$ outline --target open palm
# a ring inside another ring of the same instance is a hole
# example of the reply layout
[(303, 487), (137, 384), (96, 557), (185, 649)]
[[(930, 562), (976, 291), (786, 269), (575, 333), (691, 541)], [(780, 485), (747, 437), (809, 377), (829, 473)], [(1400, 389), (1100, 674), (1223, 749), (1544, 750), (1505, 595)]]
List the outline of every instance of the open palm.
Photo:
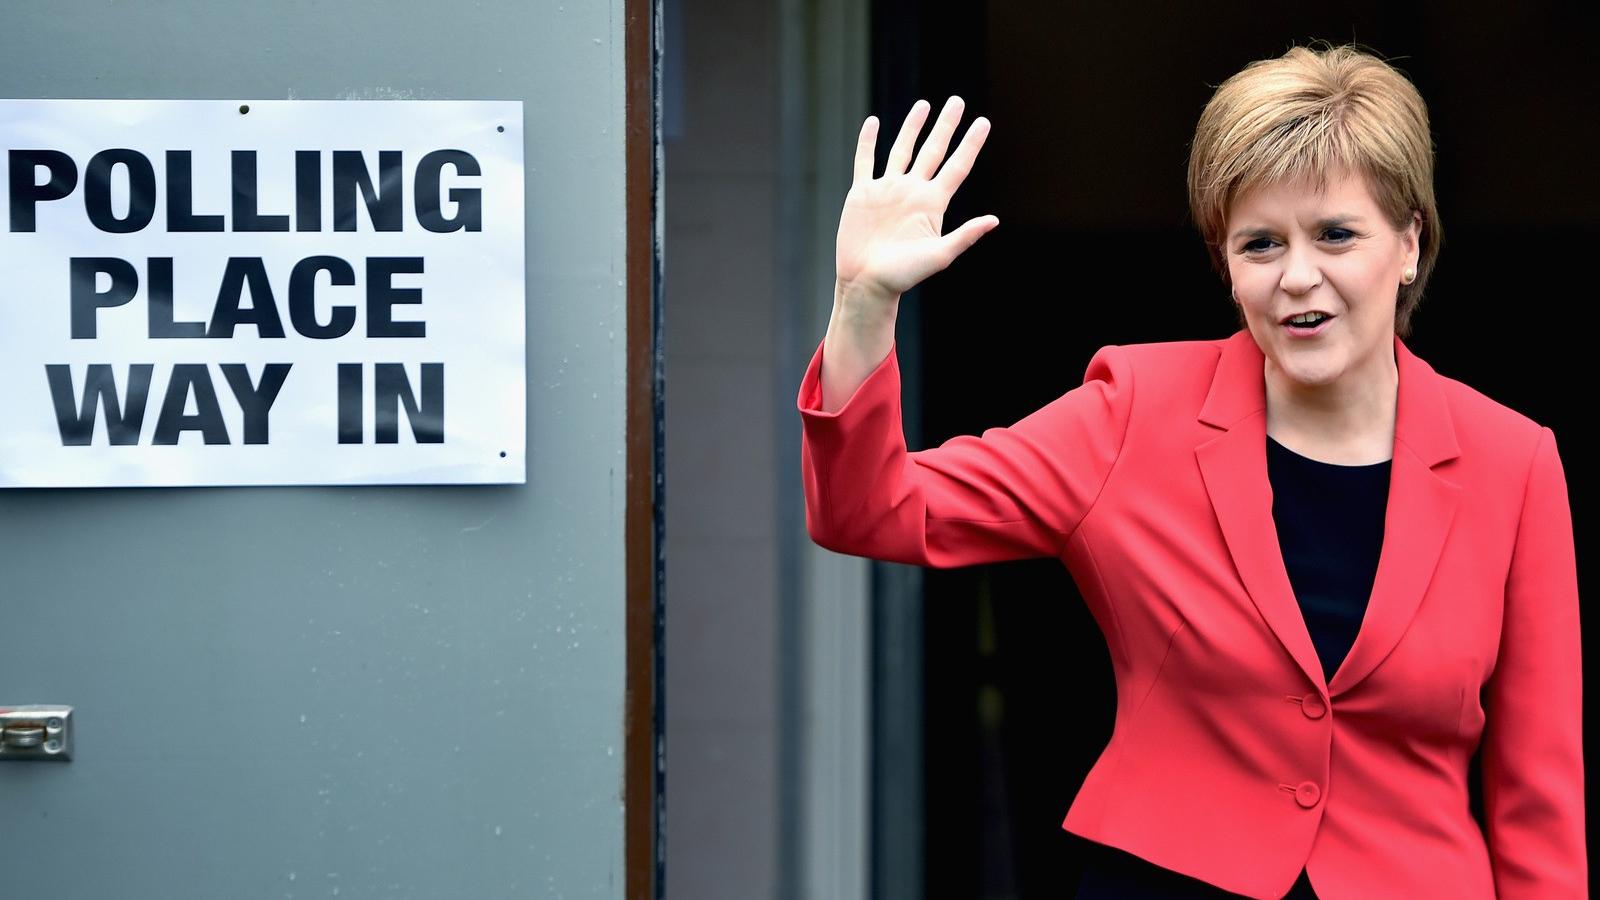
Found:
[(843, 207), (836, 245), (836, 275), (841, 286), (876, 296), (895, 298), (950, 263), (999, 222), (993, 215), (971, 219), (947, 235), (942, 233), (942, 219), (953, 194), (967, 176), (989, 130), (987, 119), (975, 119), (946, 163), (944, 157), (963, 110), (961, 98), (951, 96), (913, 162), (911, 153), (931, 106), (919, 99), (907, 116), (888, 157), (883, 176), (873, 178), (877, 117), (869, 117), (863, 124), (856, 150), (853, 182)]

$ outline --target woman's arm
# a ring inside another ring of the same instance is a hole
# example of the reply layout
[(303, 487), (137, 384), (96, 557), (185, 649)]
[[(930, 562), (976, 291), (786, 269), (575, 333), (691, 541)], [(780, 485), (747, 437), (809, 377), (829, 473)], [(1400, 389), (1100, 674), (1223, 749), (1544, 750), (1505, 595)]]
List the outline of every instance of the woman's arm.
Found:
[(825, 369), (827, 346), (817, 349), (803, 379), (797, 402), (803, 420), (802, 461), (808, 533), (818, 545), (843, 553), (941, 568), (1062, 554), (1064, 543), (1091, 509), (1121, 452), (1135, 394), (1132, 365), (1122, 347), (1104, 346), (1091, 360), (1083, 383), (1010, 427), (987, 429), (980, 437), (958, 436), (933, 449), (907, 453), (901, 420), (899, 372), (894, 348), (836, 413), (822, 410), (819, 371)]
[(1565, 476), (1552, 431), (1543, 428), (1527, 483), (1505, 595), (1504, 617), (1498, 658), (1488, 688), (1483, 756), (1483, 791), (1488, 840), (1498, 898), (1505, 900), (1575, 898), (1588, 897), (1582, 738), (1581, 644), (1574, 544)]
[(828, 331), (805, 373), (796, 403), (803, 420), (802, 462), (808, 532), (818, 544), (843, 553), (941, 567), (1056, 554), (1095, 500), (1119, 453), (1132, 407), (1132, 368), (1118, 348), (1105, 348), (1092, 360), (1084, 384), (1011, 427), (955, 438), (934, 449), (908, 454), (902, 432), (899, 373), (894, 350), (894, 325), (902, 292), (942, 269), (998, 223), (994, 216), (975, 217), (947, 235), (941, 234), (943, 214), (955, 190), (968, 174), (988, 129), (985, 119), (976, 120), (948, 161), (940, 165), (961, 115), (961, 100), (951, 97), (914, 161), (910, 155), (929, 108), (920, 99), (909, 113), (890, 152), (883, 177), (873, 178), (877, 119), (865, 120), (855, 152), (854, 179), (842, 212), (836, 247), (836, 291)]

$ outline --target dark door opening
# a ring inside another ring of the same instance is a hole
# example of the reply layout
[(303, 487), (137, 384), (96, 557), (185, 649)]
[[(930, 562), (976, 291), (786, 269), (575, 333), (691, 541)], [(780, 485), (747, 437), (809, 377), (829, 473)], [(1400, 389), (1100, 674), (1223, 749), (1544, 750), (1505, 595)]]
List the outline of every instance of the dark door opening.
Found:
[[(975, 215), (997, 213), (1002, 225), (902, 303), (901, 343), (913, 344), (918, 375), (906, 379), (907, 406), (919, 409), (912, 449), (1015, 421), (1077, 385), (1093, 352), (1104, 344), (1226, 337), (1237, 328), (1226, 289), (1211, 270), (1186, 208), (1184, 172), (1194, 124), (1213, 87), (1247, 63), (1317, 39), (1364, 44), (1409, 74), (1429, 105), (1437, 148), (1436, 181), (1444, 238), (1441, 260), (1407, 343), (1437, 369), (1554, 428), (1567, 460), (1585, 459), (1590, 451), (1571, 400), (1588, 394), (1581, 331), (1552, 326), (1584, 292), (1586, 253), (1600, 234), (1600, 185), (1586, 155), (1596, 143), (1595, 81), (1574, 13), (1553, 5), (1466, 9), (1457, 4), (1348, 4), (1331, 11), (1185, 4), (1154, 10), (1131, 4), (990, 3), (941, 8), (938, 17), (910, 0), (880, 0), (873, 13), (873, 110), (891, 137), (914, 99), (940, 105), (953, 92), (968, 101), (958, 138), (976, 115), (992, 120), (992, 135), (944, 220), (947, 230)], [(1065, 568), (1052, 559), (925, 573), (922, 608), (922, 820), (876, 816), (874, 828), (918, 833), (897, 846), (918, 846), (929, 897), (1071, 897), (1078, 886), (1080, 839), (1061, 830), (1061, 819), (1110, 734), (1115, 700), (1106, 643)], [(1580, 558), (1591, 482), (1585, 466), (1567, 465)], [(1481, 819), (1474, 757), (1472, 806)], [(879, 896), (898, 895), (879, 878)]]

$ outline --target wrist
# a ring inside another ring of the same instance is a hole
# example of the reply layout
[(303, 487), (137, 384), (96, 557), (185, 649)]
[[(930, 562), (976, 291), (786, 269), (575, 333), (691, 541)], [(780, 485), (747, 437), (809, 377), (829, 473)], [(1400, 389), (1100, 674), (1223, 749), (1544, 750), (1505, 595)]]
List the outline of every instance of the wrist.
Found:
[(889, 293), (881, 289), (836, 280), (834, 298), (834, 307), (849, 323), (870, 327), (880, 325), (883, 320), (893, 321), (897, 313), (900, 295)]

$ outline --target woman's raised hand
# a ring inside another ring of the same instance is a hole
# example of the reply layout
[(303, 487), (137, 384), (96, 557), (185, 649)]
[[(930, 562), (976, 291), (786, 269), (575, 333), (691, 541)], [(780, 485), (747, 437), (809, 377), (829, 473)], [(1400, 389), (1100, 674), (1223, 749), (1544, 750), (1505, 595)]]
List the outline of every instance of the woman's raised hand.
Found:
[(986, 118), (974, 120), (947, 162), (944, 156), (963, 112), (963, 101), (951, 96), (913, 162), (911, 154), (931, 107), (919, 99), (909, 112), (890, 151), (883, 176), (873, 178), (878, 119), (869, 116), (862, 126), (855, 155), (854, 178), (843, 208), (836, 244), (836, 272), (839, 291), (876, 299), (893, 300), (929, 276), (943, 269), (999, 222), (993, 215), (973, 218), (948, 234), (942, 234), (942, 219), (951, 197), (967, 176), (990, 128)]
[(948, 234), (942, 234), (942, 219), (953, 194), (967, 176), (988, 132), (988, 121), (980, 117), (973, 122), (947, 161), (945, 155), (962, 113), (962, 100), (951, 96), (913, 162), (911, 154), (931, 106), (919, 99), (910, 111), (889, 154), (884, 175), (873, 178), (878, 119), (870, 116), (863, 124), (855, 154), (854, 179), (845, 201), (837, 237), (834, 305), (822, 351), (825, 359), (820, 371), (822, 411), (835, 413), (892, 351), (899, 297), (907, 290), (945, 267), (999, 222), (993, 215), (971, 219)]

